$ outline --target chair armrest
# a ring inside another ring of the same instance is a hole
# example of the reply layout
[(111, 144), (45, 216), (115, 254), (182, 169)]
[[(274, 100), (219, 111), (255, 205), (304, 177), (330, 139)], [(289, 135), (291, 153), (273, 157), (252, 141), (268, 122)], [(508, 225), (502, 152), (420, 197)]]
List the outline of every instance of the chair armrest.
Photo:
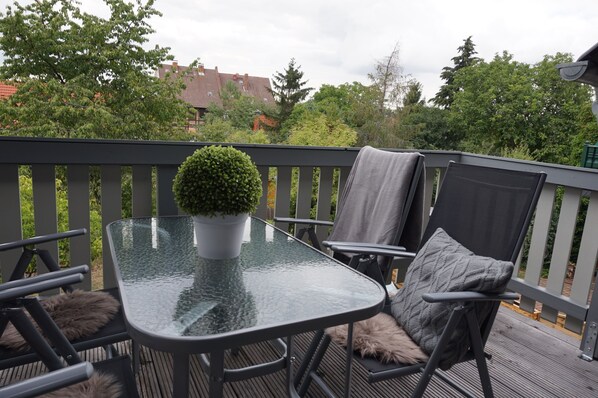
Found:
[(323, 241), (322, 244), (328, 247), (336, 246), (340, 248), (346, 246), (351, 247), (355, 247), (372, 248), (393, 250), (400, 251), (406, 251), (406, 248), (402, 246), (386, 245), (369, 243), (357, 242), (332, 241)]
[(33, 283), (50, 280), (58, 279), (58, 278), (74, 274), (84, 274), (90, 271), (88, 265), (81, 265), (73, 267), (62, 269), (58, 271), (50, 272), (33, 276), (28, 278), (19, 279), (11, 281), (6, 282), (0, 285), (0, 292), (6, 289), (29, 285)]
[(34, 397), (43, 394), (84, 381), (90, 378), (93, 372), (93, 365), (88, 362), (84, 362), (61, 369), (10, 385), (0, 388), (0, 396), (4, 396), (18, 398), (25, 398)]
[(330, 246), (333, 251), (338, 252), (364, 254), (387, 256), (397, 258), (414, 258), (416, 254), (411, 252), (407, 252), (405, 248), (400, 246), (370, 244), (347, 244), (341, 241), (341, 243)]
[(274, 217), (274, 221), (283, 222), (294, 224), (303, 224), (314, 225), (333, 226), (333, 222), (329, 221), (316, 220), (310, 219), (284, 218), (286, 217)]
[(83, 278), (83, 273), (87, 273), (89, 269), (87, 265), (83, 265), (68, 269), (47, 273), (33, 277), (6, 282), (0, 286), (0, 301), (5, 300), (10, 300), (51, 289), (82, 282)]
[(42, 243), (52, 241), (63, 239), (86, 234), (87, 230), (84, 228), (80, 229), (57, 233), (39, 236), (17, 241), (4, 243), (0, 244), (0, 251), (4, 251), (8, 250)]
[(445, 302), (482, 301), (493, 301), (514, 300), (520, 297), (517, 293), (484, 293), (468, 291), (462, 292), (454, 292), (432, 293), (426, 293), (421, 296), (426, 302), (435, 303)]

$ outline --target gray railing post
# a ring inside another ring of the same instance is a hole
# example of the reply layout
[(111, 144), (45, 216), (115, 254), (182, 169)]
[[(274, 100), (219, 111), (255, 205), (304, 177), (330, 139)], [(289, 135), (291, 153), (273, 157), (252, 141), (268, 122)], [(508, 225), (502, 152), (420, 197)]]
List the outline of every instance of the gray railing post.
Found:
[(598, 289), (594, 289), (589, 309), (588, 310), (586, 319), (586, 323), (580, 348), (582, 351), (580, 355), (581, 358), (590, 361), (594, 359), (598, 359), (597, 345), (598, 339)]
[(173, 185), (173, 181), (178, 169), (178, 166), (158, 166), (157, 177), (157, 212), (159, 216), (178, 215), (178, 208), (174, 199), (174, 194), (172, 190)]

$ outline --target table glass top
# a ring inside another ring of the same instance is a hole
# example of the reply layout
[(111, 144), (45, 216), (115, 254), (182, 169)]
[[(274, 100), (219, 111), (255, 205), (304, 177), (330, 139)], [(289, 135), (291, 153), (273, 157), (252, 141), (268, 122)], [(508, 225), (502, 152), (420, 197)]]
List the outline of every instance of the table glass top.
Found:
[(378, 306), (384, 298), (384, 291), (377, 283), (300, 242), (259, 219), (251, 218), (246, 223), (243, 246), (240, 257), (230, 260), (211, 260), (200, 258), (196, 252), (193, 222), (190, 217), (159, 217), (120, 220), (108, 225), (108, 232), (125, 313), (128, 321), (136, 330), (162, 336), (207, 336), (249, 329), (263, 330), (283, 325), (299, 325), (316, 320), (322, 320), (325, 326), (330, 326), (330, 318)]

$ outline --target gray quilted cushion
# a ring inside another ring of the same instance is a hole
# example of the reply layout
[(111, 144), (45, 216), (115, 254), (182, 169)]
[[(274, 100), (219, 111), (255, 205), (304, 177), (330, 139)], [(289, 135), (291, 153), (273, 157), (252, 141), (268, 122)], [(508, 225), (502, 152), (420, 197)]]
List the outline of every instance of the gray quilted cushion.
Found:
[[(494, 292), (503, 292), (513, 272), (512, 262), (499, 261), (488, 257), (477, 256), (453, 239), (440, 227), (422, 247), (408, 269), (404, 285), (392, 299), (392, 314), (410, 336), (426, 353), (431, 354), (436, 346), (450, 315), (451, 311), (457, 304), (427, 303), (422, 298), (423, 293), (461, 291)], [(469, 346), (466, 322), (464, 317), (451, 337), (439, 364), (442, 369), (448, 369), (466, 353)], [(475, 308), (480, 321), (487, 317), (492, 307), (492, 303), (478, 303)]]

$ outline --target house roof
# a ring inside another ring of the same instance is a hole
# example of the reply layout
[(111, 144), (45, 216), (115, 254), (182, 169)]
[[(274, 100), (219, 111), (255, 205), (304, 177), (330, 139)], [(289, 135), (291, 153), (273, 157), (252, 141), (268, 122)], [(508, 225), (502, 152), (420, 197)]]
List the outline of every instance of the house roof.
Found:
[(17, 88), (14, 86), (5, 84), (1, 82), (0, 83), (0, 100), (4, 99), (9, 97), (17, 91)]
[[(219, 72), (217, 66), (213, 69), (208, 69), (201, 66), (192, 71), (191, 76), (185, 77), (185, 82), (186, 88), (181, 94), (180, 98), (191, 105), (196, 108), (207, 108), (209, 104), (213, 102), (218, 105), (222, 105), (220, 94), (221, 89), (230, 81), (237, 85), (240, 89), (240, 91), (267, 103), (274, 103), (274, 99), (272, 95), (268, 90), (271, 86), (268, 78), (262, 77), (250, 76), (246, 73), (242, 75), (237, 73), (233, 74)], [(159, 78), (165, 78), (166, 74), (170, 72), (181, 73), (188, 71), (188, 67), (174, 63), (170, 65), (161, 65), (157, 72)]]

